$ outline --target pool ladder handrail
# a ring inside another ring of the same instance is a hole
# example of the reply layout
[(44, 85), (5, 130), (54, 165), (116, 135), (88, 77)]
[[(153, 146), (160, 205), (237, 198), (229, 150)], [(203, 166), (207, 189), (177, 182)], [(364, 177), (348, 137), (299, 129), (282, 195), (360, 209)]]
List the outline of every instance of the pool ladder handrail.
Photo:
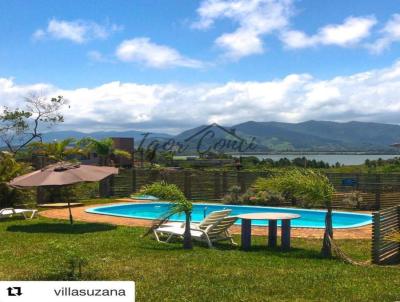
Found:
[[(203, 210), (203, 219), (206, 218), (207, 214), (208, 207), (206, 205)], [(224, 206), (223, 210), (227, 210), (229, 208), (225, 207)]]

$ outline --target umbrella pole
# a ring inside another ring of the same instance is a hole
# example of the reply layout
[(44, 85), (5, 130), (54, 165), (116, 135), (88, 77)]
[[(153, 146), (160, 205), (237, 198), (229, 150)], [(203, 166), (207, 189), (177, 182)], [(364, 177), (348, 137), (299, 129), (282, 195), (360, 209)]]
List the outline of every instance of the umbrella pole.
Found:
[(69, 215), (70, 224), (72, 225), (73, 223), (72, 211), (71, 210), (70, 201), (66, 202), (68, 203)]

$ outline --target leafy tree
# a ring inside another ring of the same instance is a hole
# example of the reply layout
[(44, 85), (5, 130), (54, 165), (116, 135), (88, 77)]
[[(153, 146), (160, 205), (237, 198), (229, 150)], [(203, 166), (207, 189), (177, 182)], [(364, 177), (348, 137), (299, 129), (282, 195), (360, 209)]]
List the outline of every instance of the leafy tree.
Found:
[(28, 164), (16, 161), (14, 155), (11, 153), (3, 150), (0, 154), (0, 199), (3, 199), (2, 204), (12, 204), (17, 197), (17, 190), (8, 186), (8, 182), (14, 178), (23, 174), (29, 171), (30, 167)]
[(176, 185), (167, 183), (163, 181), (161, 182), (156, 182), (150, 185), (144, 187), (139, 191), (143, 194), (152, 195), (165, 200), (172, 202), (172, 205), (169, 211), (163, 215), (163, 216), (146, 234), (146, 235), (151, 233), (153, 229), (157, 228), (168, 221), (173, 215), (178, 214), (185, 213), (185, 227), (183, 243), (183, 249), (191, 249), (193, 248), (190, 229), (190, 223), (192, 210), (193, 206), (191, 202), (186, 199), (183, 193)]
[(1, 153), (0, 151), (0, 183), (4, 183), (8, 182), (14, 178), (26, 172), (30, 169), (29, 165), (19, 162), (16, 161), (14, 155), (11, 153), (6, 151), (2, 151)]
[(97, 154), (99, 158), (99, 164), (105, 166), (111, 165), (116, 156), (118, 156), (130, 159), (132, 155), (128, 152), (114, 147), (114, 141), (110, 138), (106, 138), (101, 140), (97, 140), (93, 138), (83, 138), (78, 142), (78, 146), (82, 147), (83, 151), (87, 153), (93, 152)]
[(77, 147), (72, 145), (76, 140), (72, 138), (68, 138), (61, 141), (56, 141), (48, 143), (40, 142), (32, 142), (29, 146), (33, 154), (45, 156), (51, 160), (58, 161), (64, 161), (68, 159), (72, 156), (77, 155), (84, 154), (83, 150)]
[(158, 155), (158, 162), (167, 165), (172, 165), (173, 161), (174, 155), (175, 152), (171, 151), (163, 151), (165, 152), (160, 152), (156, 155)]
[(6, 146), (11, 153), (15, 154), (24, 148), (30, 143), (34, 141), (42, 141), (42, 128), (49, 127), (64, 121), (63, 115), (61, 114), (61, 110), (66, 104), (66, 100), (61, 96), (56, 97), (49, 99), (47, 97), (34, 94), (32, 94), (25, 98), (25, 107), (22, 109), (18, 108), (12, 109), (5, 107), (0, 115), (0, 139)]
[(263, 181), (264, 187), (284, 195), (289, 194), (302, 201), (307, 203), (308, 206), (319, 206), (324, 205), (327, 209), (325, 220), (325, 229), (323, 242), (323, 246), (321, 252), (324, 257), (332, 257), (332, 240), (333, 236), (332, 215), (332, 197), (334, 192), (334, 188), (327, 177), (321, 173), (307, 169), (291, 169)]

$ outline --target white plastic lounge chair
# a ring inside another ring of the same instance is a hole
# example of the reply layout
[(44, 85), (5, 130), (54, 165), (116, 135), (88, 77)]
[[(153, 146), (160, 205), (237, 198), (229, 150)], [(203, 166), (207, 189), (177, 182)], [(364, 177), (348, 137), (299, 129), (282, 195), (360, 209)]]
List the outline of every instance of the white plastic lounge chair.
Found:
[(33, 209), (19, 209), (9, 208), (5, 208), (0, 210), (0, 218), (8, 218), (16, 216), (22, 216), (26, 219), (30, 219), (34, 218), (37, 214), (37, 210)]
[[(211, 249), (213, 247), (212, 243), (217, 241), (228, 240), (234, 245), (238, 245), (234, 241), (228, 230), (235, 222), (238, 218), (233, 216), (229, 216), (221, 219), (212, 224), (208, 225), (205, 229), (196, 228), (196, 229), (191, 228), (191, 233), (192, 239), (203, 242), (206, 242)], [(158, 242), (163, 242), (167, 243), (174, 237), (183, 237), (185, 229), (184, 227), (176, 226), (163, 226), (153, 230), (154, 235)], [(168, 235), (167, 239), (164, 241), (160, 240), (159, 235)]]
[[(225, 209), (227, 210), (215, 211), (214, 211), (208, 214), (201, 222), (197, 223), (191, 223), (190, 226), (193, 229), (205, 229), (210, 225), (225, 217), (226, 217), (231, 213), (231, 209)], [(179, 227), (184, 228), (185, 226), (185, 222), (167, 222), (169, 223), (162, 224), (160, 227), (168, 226), (173, 227)]]

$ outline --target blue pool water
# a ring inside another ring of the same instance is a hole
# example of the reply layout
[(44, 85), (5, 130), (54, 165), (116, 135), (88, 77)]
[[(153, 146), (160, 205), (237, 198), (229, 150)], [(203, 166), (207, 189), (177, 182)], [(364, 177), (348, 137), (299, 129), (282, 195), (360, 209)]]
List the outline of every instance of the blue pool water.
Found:
[[(301, 215), (300, 218), (292, 220), (292, 227), (324, 228), (325, 224), (324, 220), (326, 211), (320, 210), (311, 210), (292, 208), (279, 208), (273, 207), (251, 206), (217, 205), (219, 204), (197, 204), (193, 204), (192, 221), (199, 222), (203, 219), (204, 215), (213, 211), (228, 209), (232, 210), (231, 216), (247, 213), (274, 212), (292, 213)], [(152, 202), (150, 203), (141, 203), (117, 205), (105, 206), (87, 209), (86, 212), (91, 213), (124, 217), (146, 219), (158, 219), (170, 210), (171, 204), (167, 202)], [(333, 211), (333, 228), (349, 228), (362, 226), (372, 223), (371, 215), (345, 212), (341, 212)], [(258, 220), (254, 220), (251, 224), (264, 226), (268, 225), (268, 221)], [(172, 216), (171, 221), (184, 221), (184, 214)], [(235, 224), (241, 224), (240, 220)]]

